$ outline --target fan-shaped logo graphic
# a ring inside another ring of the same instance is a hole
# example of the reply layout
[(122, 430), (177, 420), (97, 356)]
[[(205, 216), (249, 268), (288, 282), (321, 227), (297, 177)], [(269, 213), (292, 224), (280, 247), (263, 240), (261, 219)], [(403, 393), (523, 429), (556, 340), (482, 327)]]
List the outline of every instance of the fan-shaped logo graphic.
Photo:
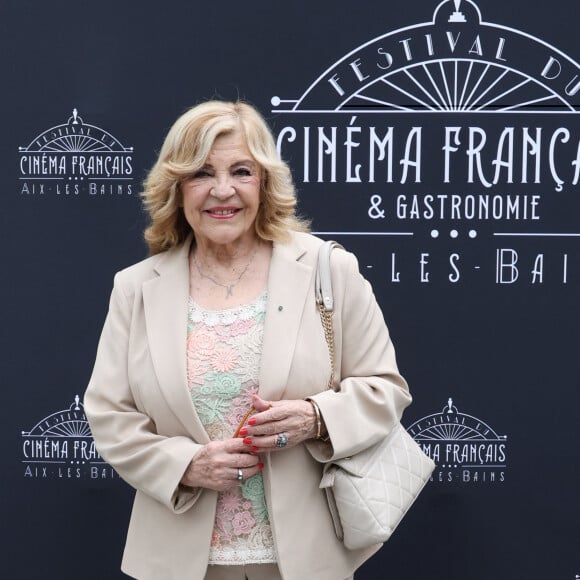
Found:
[(51, 414), (42, 419), (28, 431), (22, 431), (22, 462), (24, 466), (24, 476), (28, 478), (53, 479), (78, 479), (82, 478), (99, 479), (109, 479), (117, 477), (113, 469), (104, 462), (97, 452), (79, 395), (69, 407)]
[(411, 425), (407, 430), (424, 451), (436, 462), (437, 468), (432, 477), (433, 480), (443, 483), (499, 483), (505, 480), (507, 457), (507, 436), (498, 434), (488, 423), (476, 417), (459, 411), (450, 397), (446, 406), (439, 412), (422, 418)]
[(577, 111), (580, 80), (578, 64), (554, 47), (521, 31), (484, 21), (477, 5), (471, 0), (446, 0), (437, 5), (431, 21), (411, 26), (385, 34), (357, 48), (329, 68), (312, 83), (298, 99), (282, 99), (274, 96), (271, 101), (275, 111), (294, 112), (359, 112), (524, 112)]
[(19, 148), (20, 158), (20, 194), (25, 195), (38, 195), (53, 194), (67, 196), (75, 196), (86, 194), (95, 196), (128, 195), (132, 194), (133, 171), (132, 162), (133, 147), (124, 147), (120, 141), (109, 132), (99, 127), (86, 123), (77, 110), (73, 109), (72, 114), (64, 123), (50, 128), (37, 135), (28, 145)]

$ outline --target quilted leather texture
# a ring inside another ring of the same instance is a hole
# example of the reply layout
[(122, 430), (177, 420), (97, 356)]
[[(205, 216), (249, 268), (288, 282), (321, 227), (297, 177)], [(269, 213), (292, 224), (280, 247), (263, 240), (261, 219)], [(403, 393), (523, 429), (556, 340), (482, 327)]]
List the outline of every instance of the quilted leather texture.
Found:
[(343, 540), (346, 547), (350, 549), (356, 549), (387, 541), (427, 482), (436, 465), (425, 453), (399, 423), (384, 440), (350, 458), (341, 459), (326, 465), (320, 487), (326, 489), (330, 510), (338, 537)]

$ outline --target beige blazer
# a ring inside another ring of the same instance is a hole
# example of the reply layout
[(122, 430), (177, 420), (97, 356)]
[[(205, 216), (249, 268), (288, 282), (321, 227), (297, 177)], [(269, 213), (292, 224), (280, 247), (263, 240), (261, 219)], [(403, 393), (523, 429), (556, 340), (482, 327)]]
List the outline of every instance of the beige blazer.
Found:
[[(323, 493), (318, 487), (323, 461), (348, 456), (376, 442), (390, 430), (411, 400), (406, 383), (398, 373), (393, 346), (370, 286), (360, 275), (354, 255), (340, 250), (332, 253), (332, 270), (335, 299), (335, 336), (340, 392), (326, 390), (330, 370), (327, 347), (314, 298), (314, 274), (320, 240), (312, 235), (295, 233), (288, 244), (275, 244), (270, 269), (259, 387), (260, 396), (267, 400), (313, 397), (320, 406), (332, 443), (314, 441), (263, 457), (265, 489), (280, 571), (284, 580), (341, 580), (349, 575), (381, 546), (349, 552), (336, 538)], [(194, 409), (187, 387), (185, 354), (189, 285), (188, 244), (147, 259), (116, 274), (108, 312), (98, 348), (95, 366), (83, 403), (99, 452), (136, 491), (121, 570), (129, 575), (142, 580), (203, 580), (206, 570), (215, 511), (217, 493), (206, 488), (193, 493), (178, 484), (191, 458), (209, 439)]]

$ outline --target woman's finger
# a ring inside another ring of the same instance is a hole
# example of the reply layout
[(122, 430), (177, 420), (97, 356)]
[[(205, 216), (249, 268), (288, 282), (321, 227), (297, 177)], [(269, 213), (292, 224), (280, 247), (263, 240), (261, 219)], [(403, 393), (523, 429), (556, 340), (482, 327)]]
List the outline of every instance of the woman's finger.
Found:
[(251, 478), (262, 470), (264, 465), (264, 464), (260, 462), (254, 466), (249, 468), (245, 468), (241, 467), (235, 470), (235, 479), (238, 484), (240, 484), (247, 479)]
[(253, 395), (252, 396), (252, 405), (254, 409), (258, 412), (267, 411), (270, 407), (271, 409), (272, 404), (260, 398), (259, 395), (255, 394)]
[(283, 431), (274, 435), (270, 435), (257, 437), (251, 437), (252, 441), (249, 447), (257, 453), (266, 452), (279, 451), (289, 447), (292, 447), (304, 440), (299, 431)]

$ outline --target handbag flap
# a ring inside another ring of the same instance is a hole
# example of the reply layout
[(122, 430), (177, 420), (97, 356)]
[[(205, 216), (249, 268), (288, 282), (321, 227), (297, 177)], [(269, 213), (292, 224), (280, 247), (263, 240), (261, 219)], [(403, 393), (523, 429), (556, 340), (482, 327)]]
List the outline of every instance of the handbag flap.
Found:
[(337, 472), (342, 471), (346, 472), (355, 477), (364, 477), (364, 472), (359, 463), (351, 458), (342, 458), (344, 459), (339, 459), (324, 465), (323, 474), (319, 486), (320, 489), (332, 487), (334, 484)]

